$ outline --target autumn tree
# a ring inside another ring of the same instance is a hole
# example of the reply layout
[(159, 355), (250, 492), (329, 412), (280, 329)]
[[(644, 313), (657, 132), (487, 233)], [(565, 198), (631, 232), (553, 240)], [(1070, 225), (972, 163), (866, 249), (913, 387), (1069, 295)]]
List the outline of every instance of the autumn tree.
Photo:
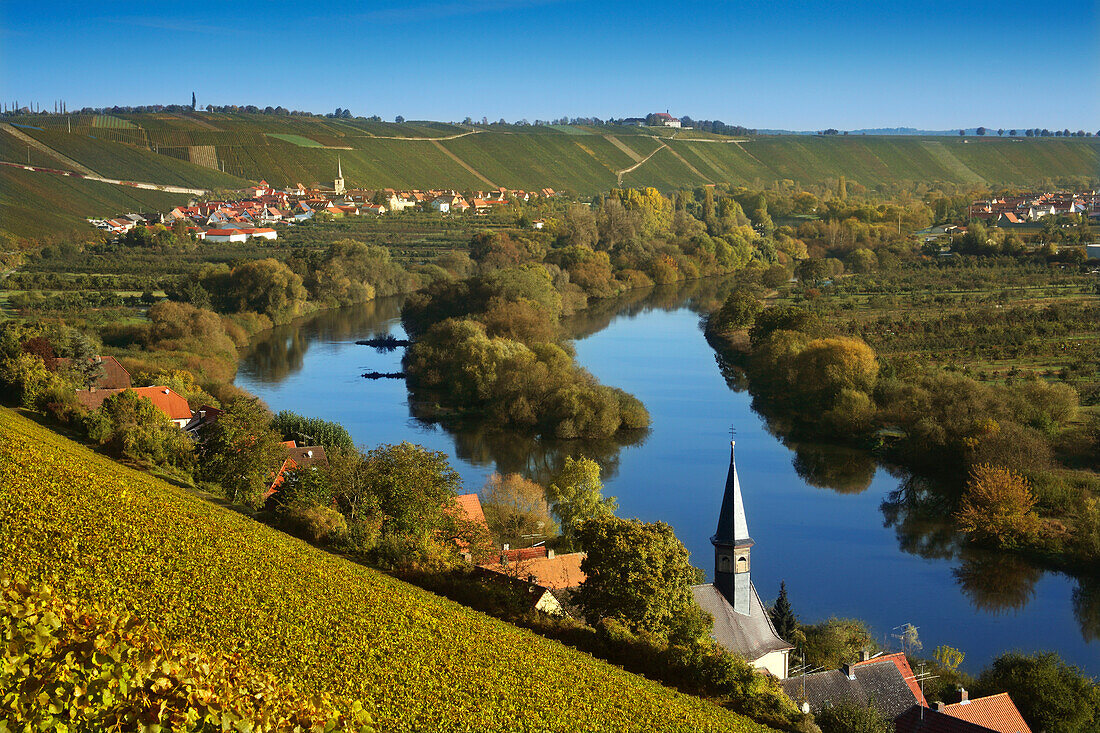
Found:
[(584, 457), (577, 459), (567, 456), (562, 467), (554, 477), (547, 490), (547, 496), (551, 503), (554, 516), (558, 519), (566, 545), (572, 546), (576, 540), (575, 530), (583, 520), (614, 515), (617, 503), (614, 497), (602, 497), (603, 486), (600, 477), (601, 470), (599, 464), (592, 460)]
[(577, 526), (576, 535), (587, 554), (580, 567), (587, 577), (573, 597), (591, 625), (612, 618), (635, 632), (646, 632), (674, 640), (687, 641), (697, 639), (709, 628), (710, 620), (695, 603), (690, 587), (699, 581), (699, 572), (690, 565), (688, 552), (675, 536), (671, 527), (663, 522), (647, 523), (606, 515), (583, 521)]
[(741, 329), (749, 328), (763, 309), (763, 304), (749, 292), (743, 289), (737, 289), (730, 293), (720, 308), (711, 317), (710, 324), (714, 330), (720, 333)]
[(91, 440), (100, 445), (113, 455), (156, 465), (170, 465), (178, 468), (189, 469), (192, 461), (193, 445), (189, 436), (177, 426), (147, 398), (140, 396), (131, 389), (106, 397), (101, 407), (85, 418), (85, 427)]
[(502, 475), (494, 472), (490, 477), (482, 490), (482, 505), (491, 531), (500, 541), (515, 545), (523, 544), (525, 539), (547, 536), (554, 531), (545, 490), (541, 485), (518, 474)]
[(263, 495), (270, 486), (278, 469), (287, 455), (280, 436), (270, 428), (271, 415), (258, 399), (241, 397), (228, 403), (218, 419), (205, 425), (200, 432), (197, 452), (200, 477), (219, 485), (226, 496), (233, 502), (257, 508), (263, 505)]
[(989, 541), (1002, 546), (1015, 546), (1034, 532), (1039, 521), (1033, 510), (1036, 500), (1028, 481), (1024, 476), (1008, 469), (986, 464), (979, 464), (972, 469), (970, 479), (955, 516), (960, 528), (977, 539)]

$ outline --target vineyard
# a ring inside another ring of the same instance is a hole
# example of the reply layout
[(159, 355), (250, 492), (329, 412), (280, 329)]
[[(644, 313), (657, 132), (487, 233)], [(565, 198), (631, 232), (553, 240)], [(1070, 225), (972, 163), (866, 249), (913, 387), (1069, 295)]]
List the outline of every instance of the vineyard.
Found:
[[(353, 187), (478, 188), (491, 183), (512, 188), (552, 188), (590, 195), (616, 186), (620, 172), (625, 186), (655, 186), (664, 191), (722, 182), (759, 187), (786, 180), (805, 185), (834, 182), (841, 177), (866, 186), (948, 183), (997, 186), (1004, 185), (1037, 187), (1048, 181), (1095, 178), (1100, 168), (1100, 141), (1095, 138), (1054, 138), (834, 136), (756, 136), (736, 139), (688, 130), (629, 127), (478, 125), (468, 126), (431, 122), (386, 123), (357, 119), (196, 112), (183, 114), (35, 116), (14, 120), (42, 130), (27, 129), (28, 134), (46, 137), (61, 147), (72, 149), (71, 157), (98, 171), (92, 160), (105, 165), (95, 146), (121, 142), (175, 159), (190, 160), (190, 146), (215, 146), (218, 166), (232, 175), (251, 180), (265, 179), (278, 186), (299, 183), (310, 185), (333, 179), (336, 149), (341, 149), (346, 181)], [(82, 140), (79, 144), (58, 140), (66, 136)]]
[(624, 730), (761, 731), (766, 729), (700, 699), (688, 697), (543, 638), (495, 620), (354, 563), (316, 549), (187, 491), (117, 464), (7, 410), (0, 410), (0, 525), (5, 552), (0, 555), (0, 572), (35, 583), (56, 574), (54, 585), (69, 598), (126, 608), (158, 626), (169, 643), (181, 643), (207, 653), (237, 652), (250, 665), (302, 690), (361, 699), (384, 730)]

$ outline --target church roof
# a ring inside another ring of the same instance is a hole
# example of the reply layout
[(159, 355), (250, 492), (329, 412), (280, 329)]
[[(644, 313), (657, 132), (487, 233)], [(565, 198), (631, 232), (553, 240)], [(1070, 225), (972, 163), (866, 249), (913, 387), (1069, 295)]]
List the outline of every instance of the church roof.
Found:
[(717, 529), (711, 542), (733, 545), (741, 545), (752, 544), (747, 525), (747, 521), (734, 458), (734, 441), (731, 441), (731, 457), (724, 494)]
[(751, 594), (749, 615), (738, 614), (729, 602), (713, 584), (692, 586), (692, 593), (698, 605), (714, 617), (714, 623), (711, 634), (720, 646), (743, 656), (752, 661), (772, 652), (793, 649), (793, 647), (778, 636), (754, 586), (750, 584)]

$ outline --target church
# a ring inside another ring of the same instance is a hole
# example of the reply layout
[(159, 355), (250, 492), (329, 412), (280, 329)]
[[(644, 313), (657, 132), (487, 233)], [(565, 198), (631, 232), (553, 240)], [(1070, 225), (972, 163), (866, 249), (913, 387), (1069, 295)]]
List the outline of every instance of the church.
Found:
[(711, 635), (720, 646), (745, 658), (756, 668), (767, 672), (781, 680), (788, 676), (789, 655), (793, 647), (778, 636), (770, 618), (750, 578), (750, 552), (755, 542), (750, 538), (731, 440), (731, 458), (716, 533), (711, 539), (715, 551), (714, 583), (692, 587), (692, 591), (697, 604), (715, 618)]

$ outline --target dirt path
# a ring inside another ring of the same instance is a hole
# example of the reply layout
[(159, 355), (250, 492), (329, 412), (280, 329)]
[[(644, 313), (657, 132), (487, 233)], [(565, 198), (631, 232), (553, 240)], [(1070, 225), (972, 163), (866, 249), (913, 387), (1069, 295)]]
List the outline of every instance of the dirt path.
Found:
[(624, 175), (637, 169), (662, 149), (667, 149), (672, 150), (661, 140), (659, 147), (634, 165), (617, 172), (617, 185), (621, 186)]
[(616, 137), (612, 135), (604, 135), (603, 137), (611, 143), (617, 148), (623, 152), (635, 162), (642, 162), (643, 157)]
[(714, 182), (713, 180), (703, 174), (697, 169), (694, 166), (671, 147), (666, 146), (673, 155), (678, 159), (693, 173), (697, 176), (710, 183)]
[(0, 123), (0, 129), (10, 134), (17, 139), (44, 154), (57, 160), (70, 168), (87, 176), (99, 176), (96, 172), (44, 144), (7, 123)]
[(451, 151), (444, 147), (437, 138), (432, 140), (436, 147), (466, 170), (475, 176), (491, 188), (498, 188), (498, 186), (468, 164)]
[(89, 175), (80, 172), (47, 168), (39, 166), (29, 166), (24, 164), (6, 161), (0, 161), (0, 165), (20, 168), (30, 172), (51, 174), (72, 177), (114, 185), (124, 186), (134, 188), (200, 196), (211, 193), (207, 190), (171, 185), (143, 182), (125, 181), (105, 178), (97, 174)]
[(369, 135), (361, 136), (371, 139), (400, 140), (405, 141), (428, 141), (435, 142), (448, 140), (452, 140), (483, 132), (482, 130), (470, 130), (465, 132), (447, 136), (437, 137), (415, 137), (383, 136)]

